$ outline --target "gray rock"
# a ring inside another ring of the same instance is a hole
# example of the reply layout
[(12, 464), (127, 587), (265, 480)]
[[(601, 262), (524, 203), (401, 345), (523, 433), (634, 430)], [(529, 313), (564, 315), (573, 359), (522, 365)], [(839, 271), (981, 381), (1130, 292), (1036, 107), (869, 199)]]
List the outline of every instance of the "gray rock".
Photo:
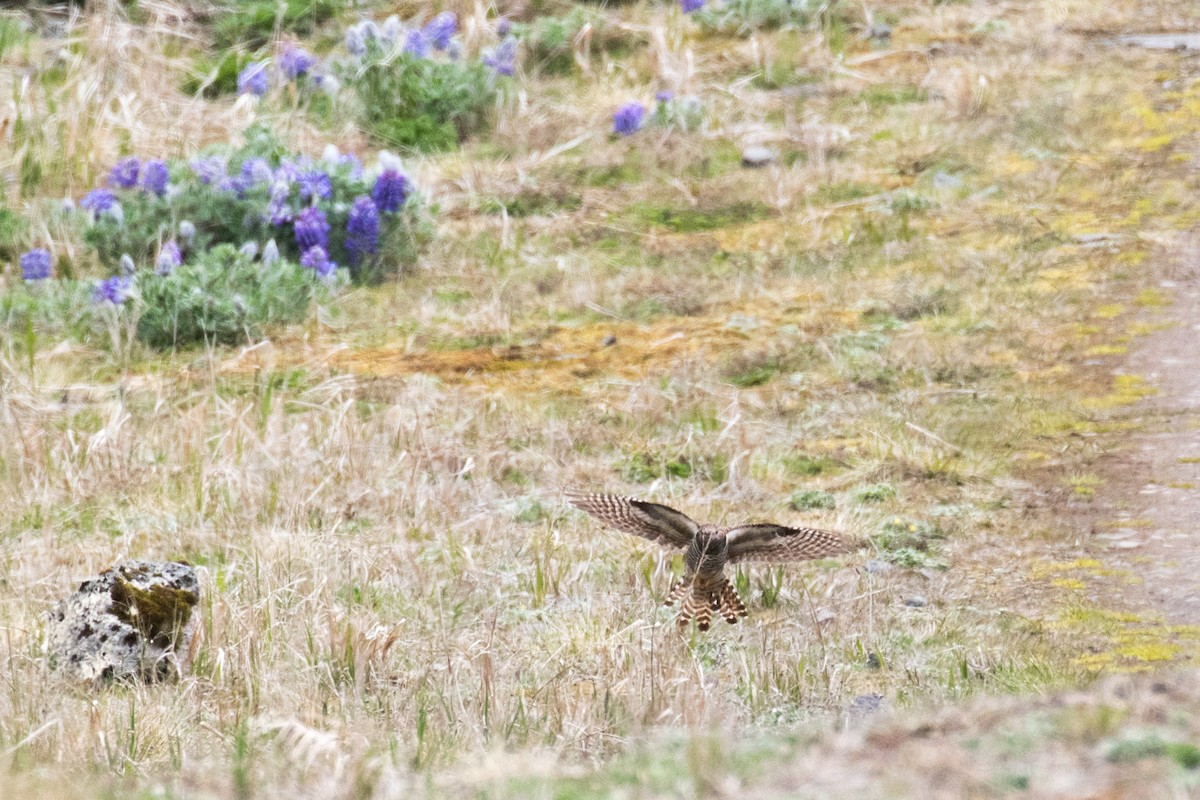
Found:
[(761, 146), (747, 146), (742, 153), (742, 166), (749, 168), (759, 168), (768, 166), (774, 162), (776, 158), (776, 153), (769, 148)]
[(926, 598), (920, 595), (916, 595), (904, 600), (904, 605), (913, 608), (920, 608), (926, 606), (928, 602)]
[(865, 31), (867, 38), (874, 40), (881, 41), (889, 39), (892, 35), (892, 29), (889, 25), (879, 22), (874, 22)]
[(932, 183), (935, 189), (952, 191), (961, 188), (963, 184), (963, 180), (957, 176), (941, 171), (940, 171), (933, 176)]
[(195, 569), (184, 563), (132, 560), (116, 565), (96, 578), (83, 582), (75, 593), (62, 601), (50, 612), (47, 627), (47, 644), (51, 666), (77, 679), (95, 682), (114, 680), (160, 680), (185, 671), (197, 626), (197, 616), (191, 612), (199, 600), (199, 585)]
[(873, 574), (885, 573), (895, 569), (894, 565), (889, 562), (877, 559), (872, 559), (867, 562), (866, 567), (867, 572)]
[(876, 714), (886, 710), (886, 701), (883, 695), (877, 694), (857, 695), (846, 710), (847, 724), (851, 725), (859, 723)]
[(1158, 33), (1156, 34), (1137, 34), (1120, 36), (1115, 39), (1120, 43), (1149, 49), (1162, 50), (1200, 50), (1200, 33), (1174, 33), (1166, 34)]

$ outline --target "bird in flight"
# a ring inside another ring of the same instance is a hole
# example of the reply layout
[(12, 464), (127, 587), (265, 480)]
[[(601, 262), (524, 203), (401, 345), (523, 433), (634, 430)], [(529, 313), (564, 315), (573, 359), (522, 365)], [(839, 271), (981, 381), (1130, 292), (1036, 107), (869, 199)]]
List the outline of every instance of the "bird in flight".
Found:
[(747, 615), (747, 609), (724, 572), (725, 564), (750, 563), (780, 563), (821, 558), (850, 552), (852, 548), (840, 534), (812, 528), (793, 528), (767, 523), (738, 525), (730, 527), (698, 523), (683, 513), (667, 506), (624, 496), (568, 491), (565, 496), (571, 504), (618, 529), (656, 542), (669, 549), (685, 551), (685, 574), (670, 590), (665, 602), (668, 606), (680, 601), (678, 624), (682, 628), (695, 618), (700, 631), (709, 630), (714, 612), (718, 612), (730, 625)]

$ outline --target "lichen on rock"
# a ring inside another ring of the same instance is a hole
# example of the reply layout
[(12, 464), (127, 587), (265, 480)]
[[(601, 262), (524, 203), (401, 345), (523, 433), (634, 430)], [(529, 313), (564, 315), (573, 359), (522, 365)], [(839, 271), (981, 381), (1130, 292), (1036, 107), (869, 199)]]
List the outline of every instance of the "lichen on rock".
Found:
[(195, 569), (185, 563), (130, 560), (110, 568), (96, 578), (83, 582), (75, 593), (58, 604), (49, 614), (47, 641), (51, 667), (83, 680), (96, 682), (122, 680), (161, 680), (186, 671), (197, 624), (192, 611), (199, 600), (199, 585)]

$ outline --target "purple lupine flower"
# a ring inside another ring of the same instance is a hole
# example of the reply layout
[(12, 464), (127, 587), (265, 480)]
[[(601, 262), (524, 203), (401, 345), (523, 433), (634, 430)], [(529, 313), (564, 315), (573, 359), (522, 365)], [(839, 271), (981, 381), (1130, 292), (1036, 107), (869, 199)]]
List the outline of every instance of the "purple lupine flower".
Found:
[(151, 160), (146, 163), (142, 171), (142, 186), (145, 191), (150, 192), (160, 197), (166, 194), (169, 177), (169, 171), (166, 162), (162, 160)]
[(106, 303), (116, 306), (122, 305), (131, 295), (132, 285), (132, 277), (115, 276), (96, 283), (93, 290), (93, 302), (100, 304)]
[(156, 260), (156, 273), (161, 276), (169, 275), (173, 270), (181, 265), (182, 261), (182, 253), (178, 244), (174, 240), (170, 240), (162, 245)]
[(313, 270), (319, 278), (327, 278), (336, 272), (337, 264), (330, 261), (326, 250), (321, 246), (317, 245), (306, 249), (302, 254), (300, 262), (301, 266)]
[(345, 46), (348, 52), (355, 56), (362, 56), (366, 51), (366, 39), (359, 25), (354, 25), (347, 28), (345, 35)]
[(137, 185), (141, 168), (140, 160), (135, 157), (129, 157), (118, 162), (112, 169), (108, 178), (108, 184), (120, 188), (132, 188)]
[(266, 160), (262, 158), (249, 158), (241, 164), (240, 174), (243, 184), (248, 187), (271, 182), (274, 177), (273, 171)]
[(350, 254), (352, 264), (357, 264), (364, 255), (378, 252), (379, 236), (379, 212), (375, 202), (365, 195), (355, 199), (349, 212), (347, 222), (346, 247)]
[(279, 66), (281, 71), (288, 80), (295, 80), (300, 77), (306, 76), (317, 63), (317, 59), (307, 51), (297, 46), (288, 46), (279, 58)]
[(418, 58), (424, 58), (428, 56), (430, 45), (429, 41), (421, 30), (414, 29), (407, 33), (403, 50), (408, 53)]
[(512, 76), (515, 71), (515, 64), (518, 43), (515, 37), (509, 35), (496, 47), (482, 56), (481, 61), (499, 75)]
[(656, 92), (655, 98), (658, 103), (667, 103), (674, 99), (675, 95), (674, 92), (667, 90)]
[(291, 184), (287, 181), (279, 178), (278, 173), (271, 187), (271, 198), (267, 207), (266, 215), (271, 224), (277, 226), (290, 222), (294, 217), (294, 211), (290, 204)]
[(294, 225), (295, 240), (302, 253), (317, 245), (327, 251), (330, 227), (325, 214), (321, 209), (314, 206), (310, 206), (303, 209), (296, 215)]
[(408, 179), (396, 169), (385, 169), (377, 178), (371, 192), (371, 197), (378, 210), (387, 213), (395, 212), (404, 205), (410, 190)]
[(214, 155), (195, 159), (190, 163), (190, 168), (203, 184), (212, 184), (217, 182), (226, 175), (227, 166), (226, 161), (223, 157)]
[(689, 14), (699, 10), (705, 6), (705, 0), (680, 0), (680, 5), (684, 14)]
[(454, 13), (446, 11), (436, 15), (422, 30), (423, 34), (435, 50), (442, 51), (446, 49), (457, 29), (456, 17)]
[(496, 22), (496, 32), (497, 36), (503, 38), (507, 36), (511, 30), (512, 26), (512, 22), (505, 17), (499, 17)]
[(646, 108), (640, 102), (630, 102), (620, 107), (613, 115), (613, 133), (622, 136), (630, 136), (642, 127)]
[(260, 97), (264, 96), (269, 88), (269, 80), (265, 62), (250, 62), (242, 69), (237, 78), (237, 89), (239, 95), (250, 94)]
[(23, 279), (30, 282), (44, 280), (50, 277), (52, 266), (52, 258), (49, 251), (43, 248), (35, 248), (19, 256), (19, 264)]
[(328, 174), (319, 170), (303, 173), (298, 179), (301, 200), (306, 201), (314, 197), (329, 199), (332, 195), (332, 184)]
[(100, 188), (92, 190), (86, 194), (79, 204), (81, 208), (92, 211), (98, 214), (106, 212), (113, 208), (117, 204), (116, 197), (113, 192), (107, 189)]

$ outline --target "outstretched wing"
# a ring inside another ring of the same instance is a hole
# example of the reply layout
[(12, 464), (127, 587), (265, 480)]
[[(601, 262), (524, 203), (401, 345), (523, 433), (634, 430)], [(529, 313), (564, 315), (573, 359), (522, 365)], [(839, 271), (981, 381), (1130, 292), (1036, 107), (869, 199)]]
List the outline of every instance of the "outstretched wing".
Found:
[(851, 545), (839, 534), (824, 530), (808, 528), (791, 528), (774, 524), (750, 524), (731, 528), (726, 535), (729, 544), (727, 558), (730, 563), (753, 562), (777, 563), (815, 559), (851, 552)]
[(698, 524), (686, 515), (667, 506), (622, 496), (568, 491), (565, 496), (572, 505), (593, 515), (619, 530), (649, 539), (669, 548), (686, 548), (691, 542), (699, 528)]

